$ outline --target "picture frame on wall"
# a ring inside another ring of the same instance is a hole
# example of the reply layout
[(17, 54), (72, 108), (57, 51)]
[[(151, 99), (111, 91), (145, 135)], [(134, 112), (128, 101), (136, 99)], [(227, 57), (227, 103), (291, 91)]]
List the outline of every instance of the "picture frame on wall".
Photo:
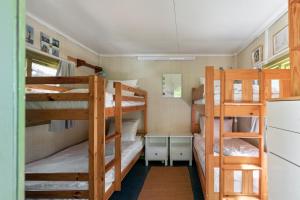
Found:
[(46, 34), (42, 32), (40, 34), (40, 45), (41, 51), (45, 52), (46, 53), (50, 54), (54, 56), (59, 57), (60, 49), (60, 41), (54, 38), (50, 37)]
[(50, 53), (50, 47), (51, 49), (50, 41), (50, 37), (46, 34), (42, 32), (40, 34), (40, 41), (41, 51), (45, 52), (46, 53)]
[(58, 40), (54, 38), (52, 38), (52, 55), (57, 56), (55, 57), (59, 57), (59, 48), (60, 44), (59, 40)]
[(273, 55), (276, 55), (287, 49), (288, 49), (289, 38), (288, 33), (288, 26), (286, 26), (273, 35)]
[(259, 46), (253, 50), (251, 55), (252, 65), (254, 66), (258, 66), (261, 62), (262, 64), (263, 58), (263, 46), (261, 45)]
[(26, 27), (26, 42), (32, 45), (34, 44), (34, 28), (31, 26), (27, 24)]

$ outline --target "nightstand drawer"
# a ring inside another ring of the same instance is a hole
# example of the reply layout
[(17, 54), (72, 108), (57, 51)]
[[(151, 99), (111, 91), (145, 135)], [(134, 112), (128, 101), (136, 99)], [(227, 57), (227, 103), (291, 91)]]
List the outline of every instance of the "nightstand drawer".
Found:
[(192, 153), (190, 148), (174, 148), (170, 150), (172, 151), (171, 152), (170, 155), (172, 160), (187, 160), (191, 159), (191, 157)]
[(167, 148), (159, 148), (155, 147), (157, 148), (148, 148), (146, 152), (147, 159), (152, 160), (164, 160), (166, 159), (168, 155)]

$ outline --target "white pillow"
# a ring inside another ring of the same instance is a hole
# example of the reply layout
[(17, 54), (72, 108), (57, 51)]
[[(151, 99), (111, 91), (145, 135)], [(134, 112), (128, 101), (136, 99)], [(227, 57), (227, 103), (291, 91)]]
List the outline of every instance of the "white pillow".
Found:
[[(232, 132), (233, 119), (225, 119), (224, 122), (224, 132)], [(214, 122), (214, 138), (219, 138), (219, 133), (220, 121), (219, 119), (215, 119)], [(200, 122), (201, 134), (204, 138), (205, 136), (205, 117), (200, 117)]]
[[(121, 140), (124, 141), (135, 141), (138, 128), (139, 123), (139, 119), (124, 119), (122, 123), (122, 127)], [(115, 133), (115, 124), (113, 120), (112, 120), (109, 127), (109, 135)]]
[[(114, 83), (115, 82), (121, 82), (123, 84), (133, 87), (137, 87), (138, 80), (108, 80), (106, 90), (110, 93), (115, 94)], [(129, 96), (133, 96), (134, 94), (133, 92), (129, 92), (125, 91), (124, 90), (123, 95)]]

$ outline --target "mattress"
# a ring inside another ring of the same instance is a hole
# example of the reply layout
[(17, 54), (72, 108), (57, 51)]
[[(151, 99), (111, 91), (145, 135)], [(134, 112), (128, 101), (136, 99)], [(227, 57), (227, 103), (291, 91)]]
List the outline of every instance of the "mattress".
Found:
[[(224, 155), (229, 156), (239, 156), (258, 157), (259, 152), (257, 148), (243, 140), (234, 138), (232, 139), (226, 139), (224, 142)], [(201, 167), (204, 173), (205, 173), (205, 138), (203, 137), (199, 134), (194, 134), (194, 147), (198, 155)], [(234, 192), (242, 192), (242, 172), (240, 171), (234, 171)], [(214, 169), (214, 190), (215, 192), (219, 192), (219, 168), (217, 167), (215, 168)], [(259, 171), (253, 171), (253, 191), (257, 193), (258, 192), (259, 180)], [(214, 146), (214, 155), (219, 155), (219, 148), (218, 139), (215, 139)]]
[[(88, 102), (86, 101), (26, 101), (26, 109), (88, 109)], [(106, 92), (105, 97), (105, 107), (108, 108), (113, 107), (115, 106), (115, 102), (113, 99), (113, 94)], [(144, 102), (130, 101), (122, 101), (122, 106), (125, 107), (137, 106), (141, 106), (145, 104)]]
[[(26, 165), (25, 169), (26, 173), (48, 173), (71, 172), (81, 172), (85, 173), (88, 172), (88, 142), (83, 142), (83, 143), (70, 147), (47, 158), (30, 163)], [(26, 191), (53, 190), (88, 190), (88, 182), (80, 181), (74, 182), (76, 181), (26, 181), (25, 185)], [(135, 141), (123, 141), (121, 146), (122, 152), (121, 167), (122, 171), (127, 167), (137, 154), (137, 153), (141, 151), (144, 145), (142, 137), (137, 136)], [(105, 191), (107, 191), (112, 184), (114, 180), (114, 167), (105, 173)], [(107, 163), (114, 159), (114, 155), (109, 155), (105, 157), (105, 163)], [(109, 145), (114, 145), (114, 143), (110, 143)]]

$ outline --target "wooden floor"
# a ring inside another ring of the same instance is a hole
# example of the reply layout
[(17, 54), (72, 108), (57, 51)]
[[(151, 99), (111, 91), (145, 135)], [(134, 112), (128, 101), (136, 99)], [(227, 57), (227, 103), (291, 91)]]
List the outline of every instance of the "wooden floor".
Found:
[(138, 200), (192, 200), (194, 199), (193, 195), (192, 186), (190, 178), (189, 171), (187, 167), (152, 167), (149, 172), (141, 192), (139, 196)]
[[(134, 200), (138, 199), (138, 197), (141, 191), (145, 181), (152, 167), (157, 167), (157, 166), (161, 167), (165, 165), (164, 164), (158, 161), (159, 162), (152, 161), (154, 162), (149, 162), (149, 166), (145, 166), (145, 161), (142, 159), (140, 159), (125, 178), (122, 183), (122, 190), (119, 192), (114, 192), (114, 193), (110, 199), (111, 200)], [(196, 165), (197, 164), (193, 163), (193, 166), (189, 167), (187, 162), (174, 162), (174, 166), (176, 167), (180, 167), (184, 166), (188, 168), (189, 172), (189, 176), (192, 186), (194, 200), (204, 200), (197, 172)]]

